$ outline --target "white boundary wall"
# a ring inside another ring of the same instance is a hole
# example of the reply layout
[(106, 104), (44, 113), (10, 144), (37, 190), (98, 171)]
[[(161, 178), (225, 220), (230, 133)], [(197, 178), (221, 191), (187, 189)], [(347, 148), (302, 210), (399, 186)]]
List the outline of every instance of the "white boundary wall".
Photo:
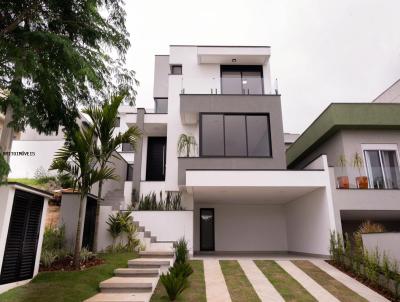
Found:
[(133, 220), (139, 222), (140, 226), (145, 226), (146, 231), (150, 231), (152, 236), (156, 236), (158, 241), (176, 241), (183, 237), (188, 241), (188, 247), (191, 255), (193, 252), (193, 211), (135, 211), (131, 214), (133, 215)]
[(400, 233), (373, 233), (369, 234), (362, 234), (362, 239), (364, 248), (371, 252), (375, 252), (377, 247), (381, 256), (385, 252), (388, 257), (392, 260), (396, 260), (400, 263)]

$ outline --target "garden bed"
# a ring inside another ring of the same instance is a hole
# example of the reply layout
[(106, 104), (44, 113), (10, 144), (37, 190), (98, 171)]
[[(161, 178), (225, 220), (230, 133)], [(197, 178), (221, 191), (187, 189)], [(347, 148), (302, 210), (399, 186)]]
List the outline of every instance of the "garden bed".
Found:
[[(61, 271), (72, 271), (76, 270), (73, 264), (73, 258), (70, 256), (68, 256), (63, 259), (59, 260), (56, 260), (50, 267), (46, 267), (40, 266), (39, 270), (40, 272)], [(105, 263), (105, 260), (101, 258), (95, 257), (92, 259), (88, 260), (83, 263), (81, 263), (80, 270), (83, 270), (92, 267), (100, 265)]]
[(379, 285), (378, 284), (369, 282), (365, 277), (357, 275), (352, 271), (349, 269), (337, 264), (335, 261), (331, 260), (326, 260), (326, 262), (338, 269), (344, 273), (355, 279), (366, 286), (373, 290), (377, 292), (389, 300), (394, 302), (399, 301), (399, 300), (395, 298), (394, 294), (383, 286)]

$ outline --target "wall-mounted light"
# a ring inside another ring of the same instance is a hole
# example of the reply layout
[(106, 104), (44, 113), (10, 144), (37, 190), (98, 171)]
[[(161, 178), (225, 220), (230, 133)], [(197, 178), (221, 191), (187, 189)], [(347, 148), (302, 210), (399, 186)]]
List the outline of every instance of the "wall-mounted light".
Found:
[(236, 58), (233, 58), (232, 61), (232, 63), (236, 63), (237, 59), (236, 61)]

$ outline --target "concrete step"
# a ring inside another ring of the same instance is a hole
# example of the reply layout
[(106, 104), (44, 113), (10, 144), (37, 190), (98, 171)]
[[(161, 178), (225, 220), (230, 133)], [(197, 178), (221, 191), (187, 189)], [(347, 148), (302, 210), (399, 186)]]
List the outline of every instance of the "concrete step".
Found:
[(145, 251), (141, 251), (139, 252), (139, 256), (142, 258), (172, 258), (174, 257), (174, 253), (171, 249), (171, 251), (167, 250), (168, 251), (162, 250), (147, 250)]
[(144, 231), (144, 237), (147, 238), (151, 238), (151, 232), (149, 231)]
[(136, 259), (130, 260), (128, 262), (128, 267), (131, 268), (159, 268), (163, 266), (170, 266), (172, 261), (164, 258), (140, 258)]
[(133, 293), (142, 292), (140, 293), (148, 292), (152, 292), (153, 286), (157, 278), (153, 277), (113, 277), (100, 283), (100, 291), (103, 293)]
[(160, 251), (174, 251), (173, 242), (153, 242), (155, 243), (151, 243), (148, 249), (145, 250)]
[(119, 268), (114, 270), (114, 272), (115, 276), (120, 277), (158, 277), (159, 273), (159, 269), (145, 269), (125, 268)]
[(149, 301), (151, 297), (151, 293), (100, 293), (84, 301), (85, 302), (145, 302)]

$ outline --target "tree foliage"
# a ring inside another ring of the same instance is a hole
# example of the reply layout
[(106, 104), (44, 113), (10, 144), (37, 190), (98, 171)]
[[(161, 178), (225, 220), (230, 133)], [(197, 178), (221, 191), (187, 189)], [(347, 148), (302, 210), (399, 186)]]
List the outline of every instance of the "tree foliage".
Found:
[(133, 72), (125, 67), (125, 55), (130, 45), (128, 32), (125, 26), (126, 16), (122, 0), (15, 0), (11, 1), (2, 1), (0, 8), (0, 89), (7, 92), (0, 102), (3, 113), (10, 104), (13, 109), (13, 120), (10, 125), (16, 130), (23, 130), (27, 124), (41, 133), (48, 133), (58, 130), (61, 125), (71, 130), (75, 125), (75, 119), (78, 115), (78, 104), (90, 104), (98, 100), (109, 96), (111, 92), (122, 91), (126, 93), (128, 100), (133, 101), (136, 93), (134, 89), (136, 82)]

